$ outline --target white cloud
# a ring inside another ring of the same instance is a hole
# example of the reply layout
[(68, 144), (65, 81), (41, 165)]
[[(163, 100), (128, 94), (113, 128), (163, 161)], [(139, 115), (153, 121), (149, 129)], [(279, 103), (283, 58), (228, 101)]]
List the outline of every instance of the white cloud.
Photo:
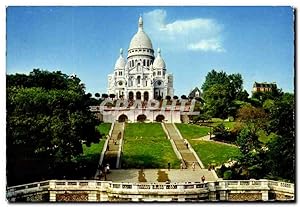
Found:
[(203, 51), (224, 52), (225, 50), (223, 47), (221, 39), (221, 33), (224, 27), (218, 23), (214, 19), (204, 18), (200, 18), (185, 20), (178, 19), (172, 22), (168, 23), (166, 21), (167, 14), (165, 10), (157, 9), (150, 12), (144, 14), (145, 30), (150, 36), (154, 43), (161, 47), (184, 50)]
[(221, 52), (225, 52), (225, 50), (222, 46), (218, 40), (214, 39), (205, 39), (207, 40), (202, 40), (195, 44), (190, 44), (188, 45), (188, 49), (193, 50), (211, 51)]

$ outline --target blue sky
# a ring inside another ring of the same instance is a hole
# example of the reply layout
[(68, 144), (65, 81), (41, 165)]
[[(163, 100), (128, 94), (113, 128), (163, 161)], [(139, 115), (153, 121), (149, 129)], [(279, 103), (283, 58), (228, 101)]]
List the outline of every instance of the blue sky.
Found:
[(113, 71), (114, 64), (118, 57), (120, 47), (127, 51), (131, 38), (137, 32), (138, 18), (141, 13), (144, 19), (144, 29), (150, 37), (155, 50), (160, 46), (162, 56), (166, 63), (168, 72), (174, 73), (174, 87), (176, 95), (186, 94), (196, 86), (201, 87), (207, 73), (213, 69), (222, 70), (228, 73), (241, 73), (244, 80), (244, 88), (250, 93), (254, 81), (276, 82), (284, 91), (292, 92), (294, 88), (294, 36), (293, 11), (291, 7), (153, 7), (146, 7), (7, 7), (7, 73), (27, 73), (34, 68), (39, 68), (49, 70), (60, 70), (67, 74), (76, 73), (86, 85), (87, 91), (93, 93), (97, 92), (106, 93), (107, 83), (107, 75)]

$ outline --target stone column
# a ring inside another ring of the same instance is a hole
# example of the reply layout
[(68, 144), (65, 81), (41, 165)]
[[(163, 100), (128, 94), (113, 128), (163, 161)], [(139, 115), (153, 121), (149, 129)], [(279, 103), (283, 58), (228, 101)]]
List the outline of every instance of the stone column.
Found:
[(216, 201), (216, 193), (215, 182), (210, 182), (208, 183), (209, 191), (209, 200), (212, 201)]
[(220, 201), (226, 201), (227, 199), (226, 191), (219, 191), (220, 195)]
[(209, 193), (209, 201), (216, 201), (216, 191), (212, 191), (210, 192)]
[[(88, 194), (88, 201), (91, 202), (96, 202), (97, 200), (97, 195), (96, 191), (90, 191)], [(90, 181), (88, 184), (88, 185), (90, 188), (94, 188), (94, 190), (97, 186), (97, 185), (96, 181)]]
[(261, 187), (262, 186), (267, 190), (263, 190), (261, 191), (262, 195), (262, 200), (264, 201), (268, 201), (268, 192), (269, 188), (268, 184), (268, 180), (264, 179), (260, 179), (261, 183)]
[(49, 191), (49, 201), (52, 202), (56, 202), (56, 191)]
[(97, 195), (96, 191), (91, 191), (93, 192), (89, 192), (88, 195), (88, 201), (91, 202), (97, 202)]
[(55, 184), (55, 180), (50, 180), (49, 183), (49, 189), (50, 187), (49, 192), (49, 201), (52, 202), (56, 202), (56, 191), (54, 191), (55, 187), (56, 187)]
[(100, 200), (101, 202), (105, 202), (109, 201), (109, 200), (107, 192), (101, 192), (100, 195)]

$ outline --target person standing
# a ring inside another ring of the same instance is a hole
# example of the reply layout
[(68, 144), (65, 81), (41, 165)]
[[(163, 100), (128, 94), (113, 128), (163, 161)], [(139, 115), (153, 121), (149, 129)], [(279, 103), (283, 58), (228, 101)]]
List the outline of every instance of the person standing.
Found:
[(107, 179), (107, 175), (108, 171), (107, 170), (107, 166), (105, 166), (104, 169), (104, 176), (105, 182)]
[(188, 143), (185, 139), (184, 141), (184, 145), (185, 143), (187, 150), (188, 148)]
[(204, 184), (205, 178), (204, 174), (201, 178), (201, 179)]
[(183, 170), (183, 163), (180, 164), (180, 169)]
[(108, 164), (106, 165), (107, 173), (110, 173), (110, 165)]
[(193, 161), (192, 166), (193, 171), (195, 171), (195, 161), (194, 163)]
[(170, 162), (168, 162), (168, 171), (170, 171)]

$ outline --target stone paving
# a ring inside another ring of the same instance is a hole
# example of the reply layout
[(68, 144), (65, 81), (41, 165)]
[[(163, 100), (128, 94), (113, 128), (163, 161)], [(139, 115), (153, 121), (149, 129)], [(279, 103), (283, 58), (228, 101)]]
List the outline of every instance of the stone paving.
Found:
[(105, 153), (105, 155), (102, 163), (105, 165), (105, 164), (109, 163), (111, 168), (116, 168), (116, 164), (118, 155), (119, 148), (121, 143), (121, 137), (124, 132), (123, 131), (123, 124), (125, 123), (121, 123), (115, 122), (113, 130), (108, 142), (108, 147)]
[[(217, 181), (216, 177), (214, 177), (213, 172), (208, 170), (209, 169), (197, 169), (194, 171), (191, 169), (182, 169), (184, 170), (176, 169), (170, 169), (170, 171), (167, 170), (169, 169), (161, 169), (159, 170), (163, 171), (168, 174), (168, 179), (169, 177), (170, 182), (174, 183), (195, 182), (200, 182), (203, 175), (205, 176), (205, 181)], [(112, 170), (110, 171), (112, 172), (107, 175), (107, 180), (109, 180), (115, 182), (143, 183), (145, 182), (139, 182), (138, 177), (140, 169), (130, 169), (126, 170), (120, 169), (121, 170), (117, 169), (116, 170)], [(157, 183), (158, 175), (158, 170), (160, 169), (144, 169), (143, 172), (144, 172), (147, 183)]]
[[(177, 149), (183, 158), (187, 166), (187, 169), (144, 169), (143, 172), (147, 183), (158, 183), (158, 170), (164, 171), (168, 175), (168, 179), (173, 183), (197, 182), (201, 182), (201, 177), (204, 176), (206, 181), (216, 181), (217, 177), (214, 172), (207, 169), (201, 169), (198, 163), (196, 158), (190, 149), (186, 147), (186, 145), (180, 135), (176, 130), (173, 124), (165, 124), (165, 127), (172, 140), (173, 140)], [(119, 133), (123, 133), (123, 123), (118, 123), (116, 122), (109, 141), (108, 145), (108, 149), (105, 153), (103, 164), (110, 163), (111, 168), (115, 167), (120, 141), (118, 139)], [(110, 173), (106, 175), (106, 179), (115, 182), (142, 183), (146, 183), (139, 181), (139, 175), (140, 169), (111, 169)], [(194, 171), (192, 168), (192, 164), (194, 162), (196, 163)], [(95, 178), (98, 178), (97, 174), (100, 173), (97, 171)], [(101, 180), (105, 180), (104, 175), (101, 178)]]
[(196, 158), (190, 149), (188, 148), (187, 147), (184, 141), (178, 133), (173, 124), (171, 123), (164, 123), (164, 125), (170, 137), (174, 142), (176, 146), (177, 149), (181, 155), (188, 169), (191, 169), (192, 167), (192, 163), (196, 163), (195, 168), (200, 168), (200, 167)]

